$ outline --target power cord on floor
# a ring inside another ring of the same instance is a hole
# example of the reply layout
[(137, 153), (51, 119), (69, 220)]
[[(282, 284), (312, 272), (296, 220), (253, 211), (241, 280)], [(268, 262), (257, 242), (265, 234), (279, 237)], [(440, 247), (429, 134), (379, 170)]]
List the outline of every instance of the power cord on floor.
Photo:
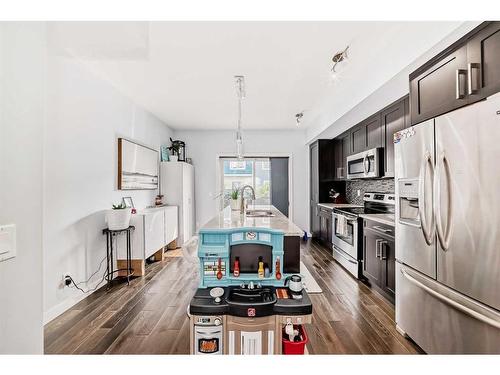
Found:
[(85, 294), (92, 292), (93, 292), (98, 289), (100, 285), (104, 282), (107, 274), (107, 272), (104, 273), (102, 278), (96, 286), (92, 289), (90, 289), (86, 291), (79, 286), (79, 285), (83, 284), (87, 284), (100, 270), (104, 261), (108, 257), (104, 257), (101, 261), (97, 270), (85, 281), (83, 281), (76, 283), (73, 278), (69, 275), (66, 276), (66, 278), (65, 282), (68, 287), (72, 284), (73, 284), (75, 288)]

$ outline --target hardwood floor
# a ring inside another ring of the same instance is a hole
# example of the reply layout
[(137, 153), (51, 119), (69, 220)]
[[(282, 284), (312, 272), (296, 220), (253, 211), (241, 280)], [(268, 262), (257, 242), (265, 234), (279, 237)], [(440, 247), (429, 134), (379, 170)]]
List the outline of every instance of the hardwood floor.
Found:
[[(181, 257), (168, 257), (165, 261), (151, 264), (147, 269), (144, 277), (134, 279), (129, 287), (124, 283), (117, 283), (109, 290), (103, 287), (45, 326), (45, 354), (189, 354), (189, 322), (186, 312), (188, 304), (198, 285), (198, 274), (196, 265)], [(396, 332), (394, 321), (394, 307), (376, 292), (349, 276), (343, 268), (334, 262), (329, 250), (314, 242), (302, 243), (302, 259), (324, 293), (310, 295), (313, 302), (313, 322), (306, 327), (310, 341), (307, 346), (310, 354), (360, 354), (364, 353), (383, 354), (395, 353), (400, 354), (419, 353), (420, 349)]]

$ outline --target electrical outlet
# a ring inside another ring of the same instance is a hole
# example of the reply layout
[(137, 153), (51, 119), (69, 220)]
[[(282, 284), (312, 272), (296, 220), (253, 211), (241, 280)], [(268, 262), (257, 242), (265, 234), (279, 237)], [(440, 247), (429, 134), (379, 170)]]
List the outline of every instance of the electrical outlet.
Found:
[(72, 281), (70, 274), (67, 272), (63, 274), (62, 279), (62, 286), (65, 287), (69, 287), (71, 284), (71, 279)]
[(357, 191), (357, 196), (359, 197), (361, 194), (361, 192), (359, 188)]

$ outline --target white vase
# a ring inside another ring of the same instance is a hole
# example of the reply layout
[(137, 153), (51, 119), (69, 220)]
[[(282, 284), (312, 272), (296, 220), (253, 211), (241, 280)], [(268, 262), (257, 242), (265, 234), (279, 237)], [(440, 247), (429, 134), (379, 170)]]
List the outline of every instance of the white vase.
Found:
[(239, 198), (237, 199), (231, 199), (230, 204), (232, 210), (235, 211), (239, 210), (240, 208), (240, 200)]
[(105, 219), (108, 225), (108, 230), (123, 230), (128, 228), (130, 224), (131, 214), (131, 208), (126, 208), (124, 209), (115, 209), (107, 210)]
[(178, 155), (170, 155), (169, 158), (171, 162), (177, 162), (178, 160)]

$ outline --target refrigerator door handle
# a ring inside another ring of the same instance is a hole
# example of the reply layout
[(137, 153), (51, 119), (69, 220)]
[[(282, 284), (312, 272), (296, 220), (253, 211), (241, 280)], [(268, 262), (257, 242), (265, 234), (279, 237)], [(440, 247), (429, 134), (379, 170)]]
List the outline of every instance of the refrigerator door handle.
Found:
[(500, 320), (496, 320), (485, 315), (459, 303), (448, 297), (438, 292), (419, 281), (409, 274), (402, 268), (400, 270), (403, 276), (409, 281), (418, 287), (422, 289), (442, 302), (471, 317), (475, 319), (491, 326), (495, 328), (500, 329)]
[[(434, 210), (436, 218), (436, 225), (438, 237), (441, 247), (445, 252), (449, 247), (453, 224), (452, 217), (452, 200), (451, 177), (449, 162), (443, 151), (438, 158), (436, 168), (436, 175), (434, 181), (434, 194), (435, 198), (434, 203)], [(448, 203), (447, 210), (446, 227), (443, 231), (441, 205), (441, 181), (442, 167), (444, 167), (446, 172), (447, 196)]]
[(427, 245), (431, 245), (433, 240), (434, 232), (434, 223), (433, 221), (434, 215), (431, 215), (431, 221), (429, 224), (427, 221), (426, 208), (425, 200), (427, 195), (426, 190), (426, 185), (425, 181), (427, 172), (427, 167), (430, 167), (430, 173), (433, 177), (434, 172), (431, 155), (427, 150), (423, 157), (420, 170), (419, 183), (418, 195), (419, 203), (419, 214), (421, 225), (422, 232)]

